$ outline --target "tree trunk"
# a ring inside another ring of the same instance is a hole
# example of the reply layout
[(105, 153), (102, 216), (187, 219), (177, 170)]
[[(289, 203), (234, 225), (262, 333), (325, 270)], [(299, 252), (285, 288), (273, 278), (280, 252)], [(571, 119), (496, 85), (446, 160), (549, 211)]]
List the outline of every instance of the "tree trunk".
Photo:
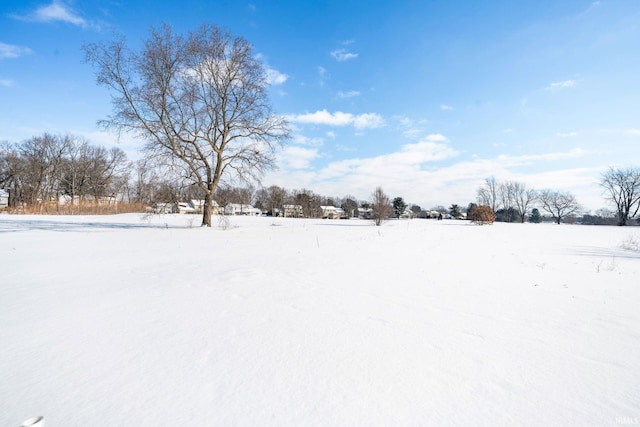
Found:
[(207, 191), (205, 195), (205, 199), (203, 209), (203, 213), (202, 226), (211, 227), (212, 207), (213, 191)]
[(618, 226), (625, 226), (628, 218), (627, 214), (623, 211), (619, 211), (618, 216)]

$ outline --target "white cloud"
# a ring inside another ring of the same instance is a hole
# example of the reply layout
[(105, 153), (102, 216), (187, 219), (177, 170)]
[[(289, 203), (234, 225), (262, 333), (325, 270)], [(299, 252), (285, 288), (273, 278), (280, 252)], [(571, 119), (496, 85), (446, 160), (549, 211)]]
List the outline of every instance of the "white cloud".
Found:
[(579, 134), (576, 132), (560, 132), (556, 133), (556, 136), (564, 138), (573, 137), (577, 136)]
[(324, 144), (324, 140), (322, 138), (312, 137), (307, 137), (303, 135), (299, 134), (295, 134), (292, 140), (294, 144), (309, 146), (320, 146)]
[(287, 117), (288, 121), (296, 123), (326, 125), (331, 126), (344, 126), (353, 125), (356, 129), (377, 128), (384, 126), (384, 119), (379, 115), (375, 113), (368, 113), (357, 115), (349, 113), (339, 112), (331, 113), (326, 110), (321, 110), (313, 113), (309, 113), (298, 115), (292, 115)]
[(7, 79), (0, 79), (0, 87), (12, 87), (14, 84), (15, 83), (11, 80)]
[(404, 144), (399, 151), (374, 157), (349, 159), (331, 163), (318, 173), (320, 179), (332, 179), (343, 175), (360, 176), (369, 176), (373, 177), (395, 175), (407, 176), (420, 170), (425, 163), (440, 161), (457, 156), (458, 152), (448, 145), (445, 137), (439, 134), (429, 136), (422, 141), (414, 144)]
[(355, 147), (342, 144), (338, 144), (337, 146), (336, 144), (336, 150), (342, 152), (352, 152), (357, 151)]
[(347, 92), (340, 91), (337, 93), (337, 97), (342, 99), (355, 97), (360, 95), (360, 92), (353, 90), (355, 91), (351, 91)]
[(441, 110), (450, 111), (454, 110), (454, 107), (448, 105), (442, 104), (440, 107)]
[(334, 139), (336, 136), (335, 132), (331, 131), (328, 131), (326, 134), (328, 138)]
[(43, 22), (60, 21), (70, 23), (74, 25), (85, 27), (88, 25), (86, 21), (78, 15), (69, 7), (63, 4), (62, 2), (54, 0), (52, 4), (37, 9), (34, 15), (36, 19)]
[(585, 151), (580, 148), (576, 148), (567, 152), (557, 152), (538, 154), (516, 156), (506, 155), (499, 155), (496, 160), (508, 167), (519, 166), (541, 162), (546, 162), (581, 157), (585, 155)]
[(545, 90), (550, 91), (555, 91), (572, 87), (576, 85), (576, 81), (574, 80), (564, 80), (566, 81), (554, 82), (552, 83), (545, 88)]
[(355, 115), (353, 121), (355, 129), (379, 128), (384, 126), (384, 122), (383, 118), (379, 114), (373, 113), (364, 113), (366, 114)]
[(12, 18), (30, 22), (64, 22), (84, 28), (93, 28), (98, 29), (101, 27), (97, 24), (86, 20), (76, 11), (62, 0), (54, 0), (48, 5), (40, 7), (33, 12), (27, 15), (11, 15)]
[(267, 82), (271, 85), (279, 85), (284, 83), (288, 80), (289, 76), (286, 74), (280, 72), (272, 68), (267, 66), (266, 68)]
[(288, 146), (283, 151), (278, 158), (281, 166), (290, 168), (295, 170), (308, 168), (311, 162), (315, 159), (319, 157), (318, 149), (312, 148), (307, 148), (295, 146)]
[(26, 47), (19, 46), (15, 45), (12, 45), (0, 42), (0, 59), (6, 58), (11, 59), (15, 58), (32, 53), (32, 50)]
[(331, 56), (335, 58), (337, 61), (342, 62), (352, 59), (358, 58), (358, 54), (349, 52), (345, 49), (338, 49), (331, 52)]
[(638, 129), (631, 129), (627, 130), (627, 133), (633, 135), (639, 135), (640, 137), (640, 130)]

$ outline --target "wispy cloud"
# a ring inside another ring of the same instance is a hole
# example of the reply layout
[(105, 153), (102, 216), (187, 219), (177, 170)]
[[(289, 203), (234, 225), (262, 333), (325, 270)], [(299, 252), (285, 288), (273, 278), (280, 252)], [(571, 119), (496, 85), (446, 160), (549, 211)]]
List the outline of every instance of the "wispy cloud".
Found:
[(289, 76), (276, 70), (272, 68), (267, 66), (266, 69), (267, 82), (271, 85), (279, 85), (284, 84), (288, 80)]
[(327, 70), (323, 67), (318, 65), (317, 70), (319, 78), (319, 84), (321, 87), (324, 86), (325, 81), (327, 76)]
[(550, 91), (555, 91), (572, 87), (576, 85), (576, 81), (574, 80), (566, 80), (564, 81), (554, 82), (549, 85), (545, 88), (545, 90)]
[(577, 18), (581, 18), (591, 13), (597, 9), (601, 6), (601, 2), (599, 1), (593, 1), (584, 11), (580, 12), (577, 16)]
[(358, 55), (359, 54), (350, 52), (343, 48), (342, 49), (338, 49), (331, 52), (331, 56), (335, 58), (337, 61), (342, 62), (349, 60), (354, 59), (358, 57)]
[(309, 146), (321, 146), (325, 143), (324, 142), (323, 138), (315, 137), (309, 137), (299, 134), (295, 134), (292, 142), (295, 144)]
[(320, 110), (313, 113), (309, 113), (297, 115), (291, 115), (286, 118), (293, 123), (312, 124), (334, 126), (347, 126), (351, 125), (360, 130), (370, 128), (378, 128), (384, 126), (384, 119), (379, 114), (373, 113), (367, 113), (356, 115), (350, 113), (338, 112), (332, 113), (325, 110)]
[(40, 7), (33, 12), (25, 16), (13, 16), (15, 18), (27, 21), (38, 22), (63, 22), (78, 26), (85, 28), (91, 27), (93, 25), (86, 20), (70, 6), (59, 0), (54, 0), (51, 4)]
[(397, 120), (399, 129), (401, 129), (403, 136), (412, 140), (416, 140), (425, 135), (425, 130), (426, 126), (430, 121), (426, 119), (415, 120), (406, 116), (395, 116), (394, 119)]
[(360, 93), (361, 92), (353, 90), (355, 91), (350, 91), (346, 92), (340, 91), (337, 93), (337, 97), (341, 99), (356, 97), (360, 95)]
[(556, 136), (563, 138), (575, 137), (579, 134), (576, 132), (559, 132), (555, 134), (557, 135)]
[(15, 83), (11, 80), (7, 79), (0, 79), (0, 87), (12, 87), (14, 84)]
[(585, 156), (585, 151), (578, 147), (566, 152), (555, 152), (540, 154), (522, 155), (518, 156), (506, 155), (500, 155), (495, 159), (506, 166), (520, 166), (540, 162), (544, 162), (562, 160)]
[(0, 59), (6, 58), (9, 59), (15, 58), (26, 55), (32, 53), (32, 50), (26, 47), (19, 46), (15, 45), (12, 45), (0, 42)]
[(441, 110), (450, 111), (454, 110), (454, 107), (450, 106), (451, 105), (442, 104), (440, 107)]

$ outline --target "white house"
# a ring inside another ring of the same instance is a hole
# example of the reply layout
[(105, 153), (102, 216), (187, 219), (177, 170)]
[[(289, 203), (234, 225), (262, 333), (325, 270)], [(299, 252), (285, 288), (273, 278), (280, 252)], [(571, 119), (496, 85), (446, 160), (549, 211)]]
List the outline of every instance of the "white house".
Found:
[(172, 203), (155, 203), (153, 210), (153, 212), (157, 213), (158, 214), (170, 214), (174, 212), (174, 204)]
[(373, 215), (373, 209), (371, 208), (358, 208), (357, 210), (358, 214), (358, 218), (363, 219), (371, 219)]
[(178, 209), (178, 213), (183, 214), (195, 214), (197, 213), (196, 208), (191, 205), (190, 203), (186, 202), (178, 202), (177, 207)]
[(303, 207), (300, 205), (287, 204), (283, 205), (283, 217), (302, 218), (303, 216)]
[(0, 209), (8, 207), (9, 195), (8, 191), (1, 189), (0, 190)]
[(232, 204), (225, 205), (224, 212), (225, 215), (243, 215), (258, 216), (262, 214), (262, 211), (248, 204)]
[(344, 215), (344, 211), (340, 208), (336, 208), (335, 206), (320, 206), (320, 208), (322, 212), (322, 218), (325, 219), (339, 219)]
[[(189, 202), (191, 206), (195, 209), (196, 213), (203, 213), (205, 204), (205, 200), (202, 199), (198, 200), (193, 199)], [(214, 200), (212, 200), (212, 215), (216, 215), (220, 214), (220, 207), (218, 203)]]
[[(179, 202), (177, 205), (178, 213), (183, 214), (202, 214), (204, 209), (205, 201), (201, 199), (199, 200), (193, 199), (188, 202)], [(216, 201), (212, 201), (212, 214), (216, 215), (220, 214), (220, 207)]]

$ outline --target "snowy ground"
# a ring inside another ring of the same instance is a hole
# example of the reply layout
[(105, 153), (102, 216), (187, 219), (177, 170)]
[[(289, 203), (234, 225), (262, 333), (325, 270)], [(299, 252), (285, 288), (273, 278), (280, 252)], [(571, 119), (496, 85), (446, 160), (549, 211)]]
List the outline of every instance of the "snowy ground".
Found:
[(640, 242), (640, 228), (507, 224), (476, 226), (460, 221), (403, 220), (376, 227), (365, 221), (298, 220), (271, 218), (232, 218), (230, 230), (198, 228), (200, 218), (189, 216), (40, 217), (0, 215), (0, 426), (15, 426), (35, 415), (44, 415), (47, 427), (102, 426), (367, 426), (470, 425), (574, 426), (640, 425), (640, 252), (620, 248), (626, 242)]

